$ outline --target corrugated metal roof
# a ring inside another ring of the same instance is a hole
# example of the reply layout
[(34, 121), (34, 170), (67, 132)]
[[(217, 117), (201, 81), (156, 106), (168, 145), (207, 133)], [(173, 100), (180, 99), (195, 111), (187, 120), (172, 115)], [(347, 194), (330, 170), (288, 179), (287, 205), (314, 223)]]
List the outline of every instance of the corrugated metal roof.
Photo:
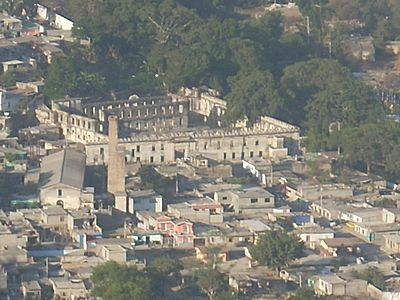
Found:
[(64, 184), (81, 190), (83, 186), (86, 162), (86, 158), (85, 154), (72, 149), (64, 149), (64, 150), (54, 153), (43, 158), (41, 166), (40, 177), (40, 183), (42, 188), (43, 188), (58, 184)]

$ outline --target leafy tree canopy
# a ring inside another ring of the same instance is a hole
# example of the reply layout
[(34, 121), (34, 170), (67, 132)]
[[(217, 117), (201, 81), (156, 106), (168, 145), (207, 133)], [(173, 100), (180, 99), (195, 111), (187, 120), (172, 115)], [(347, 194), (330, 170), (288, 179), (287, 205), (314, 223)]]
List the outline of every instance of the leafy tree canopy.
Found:
[(261, 236), (256, 245), (253, 246), (250, 250), (252, 257), (256, 260), (261, 264), (266, 265), (274, 269), (279, 270), (281, 267), (286, 266), (293, 260), (301, 256), (304, 248), (304, 244), (295, 236), (289, 234), (283, 231), (270, 231), (265, 234)]
[(150, 277), (143, 271), (139, 271), (135, 268), (120, 265), (115, 262), (111, 261), (95, 268), (92, 277), (93, 284), (94, 282), (93, 296), (101, 297), (105, 299), (126, 300), (135, 300), (152, 299), (152, 282)]

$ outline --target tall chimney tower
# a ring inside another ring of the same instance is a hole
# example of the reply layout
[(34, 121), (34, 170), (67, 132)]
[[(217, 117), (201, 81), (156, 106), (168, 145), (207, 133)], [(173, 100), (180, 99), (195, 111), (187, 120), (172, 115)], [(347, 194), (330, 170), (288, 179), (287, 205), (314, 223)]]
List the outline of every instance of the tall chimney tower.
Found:
[(118, 116), (109, 116), (108, 121), (108, 129), (109, 131), (108, 135), (109, 139), (108, 150), (108, 177), (107, 188), (108, 192), (114, 195), (115, 203), (115, 207), (123, 212), (127, 212), (127, 199), (125, 189), (125, 168), (124, 149), (119, 147), (118, 146)]

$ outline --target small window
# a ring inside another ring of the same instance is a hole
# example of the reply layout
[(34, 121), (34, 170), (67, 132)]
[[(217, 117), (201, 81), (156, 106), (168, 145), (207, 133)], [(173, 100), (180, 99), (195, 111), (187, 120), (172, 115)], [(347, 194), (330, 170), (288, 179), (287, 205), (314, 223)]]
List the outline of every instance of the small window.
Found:
[(253, 158), (254, 156), (254, 152), (252, 150), (250, 153), (250, 158)]
[(227, 196), (223, 196), (222, 199), (223, 200), (227, 200)]
[(262, 151), (259, 151), (259, 157), (262, 157), (263, 153), (262, 155)]
[(270, 198), (266, 198), (264, 199), (265, 203), (270, 203)]
[(65, 220), (65, 218), (64, 217), (60, 217), (60, 222), (64, 222)]
[(135, 149), (131, 149), (131, 156), (134, 157), (135, 155)]
[(161, 144), (161, 145), (160, 149), (163, 150), (164, 150), (164, 144)]
[(155, 152), (156, 148), (153, 144), (152, 149), (153, 152), (154, 150)]
[(164, 156), (161, 156), (160, 159), (161, 163), (163, 163), (165, 159)]
[(259, 145), (259, 141), (257, 140), (256, 139), (255, 145), (258, 146)]
[(62, 189), (58, 189), (58, 196), (62, 196), (63, 192), (62, 194)]
[(236, 156), (234, 151), (232, 154), (232, 159), (235, 159)]
[(258, 199), (256, 198), (252, 198), (251, 201), (251, 203), (257, 203), (258, 201)]
[(223, 155), (224, 160), (228, 159), (227, 158), (227, 153), (225, 151)]
[(152, 155), (150, 158), (150, 162), (153, 163), (154, 161), (154, 157)]
[(136, 152), (140, 152), (140, 146), (138, 146), (140, 145), (136, 146)]
[(100, 148), (100, 154), (103, 155), (104, 155), (104, 148)]

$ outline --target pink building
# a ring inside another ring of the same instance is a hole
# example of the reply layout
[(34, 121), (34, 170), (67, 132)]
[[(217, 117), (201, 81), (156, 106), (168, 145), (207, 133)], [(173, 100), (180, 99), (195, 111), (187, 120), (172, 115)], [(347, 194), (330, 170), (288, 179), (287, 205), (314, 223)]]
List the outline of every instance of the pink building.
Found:
[(172, 217), (165, 215), (159, 215), (149, 214), (141, 212), (138, 217), (143, 223), (142, 228), (147, 230), (151, 229), (156, 230), (162, 233), (164, 237), (164, 244), (170, 245), (174, 247), (190, 248), (194, 247), (194, 241), (193, 224), (189, 221), (181, 219), (176, 219)]

